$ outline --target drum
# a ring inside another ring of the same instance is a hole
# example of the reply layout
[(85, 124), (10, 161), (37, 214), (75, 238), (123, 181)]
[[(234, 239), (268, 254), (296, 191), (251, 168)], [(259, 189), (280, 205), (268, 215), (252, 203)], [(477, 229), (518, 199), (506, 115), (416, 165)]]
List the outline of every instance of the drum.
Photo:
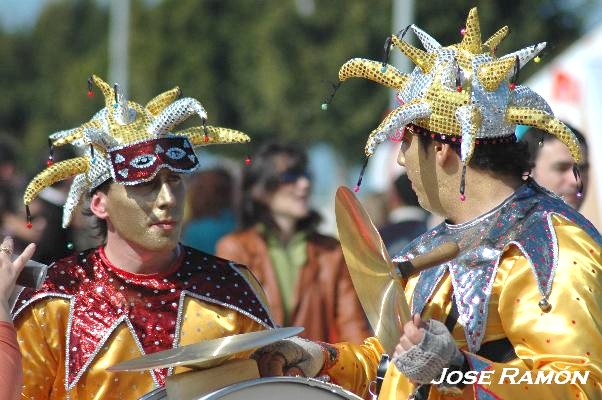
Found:
[[(302, 400), (312, 399), (319, 400), (338, 400), (342, 399), (353, 400), (361, 400), (361, 398), (339, 386), (327, 383), (317, 379), (298, 377), (274, 377), (250, 380), (231, 385), (208, 394), (201, 396), (194, 400), (269, 400), (273, 399)], [(138, 400), (168, 400), (165, 388), (159, 388), (143, 396)], [(168, 399), (171, 400), (180, 400), (178, 399)]]
[(165, 387), (160, 387), (144, 395), (137, 400), (166, 400), (168, 399)]
[(315, 399), (318, 400), (334, 400), (338, 399), (361, 400), (361, 398), (346, 390), (339, 386), (327, 383), (316, 379), (299, 377), (274, 377), (251, 380), (235, 384), (221, 389), (209, 394), (200, 397), (195, 400), (257, 400), (274, 399), (299, 400)]

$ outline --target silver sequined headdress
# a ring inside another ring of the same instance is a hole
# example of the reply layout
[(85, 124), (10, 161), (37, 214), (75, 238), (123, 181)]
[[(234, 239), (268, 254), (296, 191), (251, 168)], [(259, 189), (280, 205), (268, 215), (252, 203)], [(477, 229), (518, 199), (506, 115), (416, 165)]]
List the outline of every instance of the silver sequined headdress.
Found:
[(543, 98), (525, 86), (515, 84), (519, 70), (545, 47), (545, 43), (537, 44), (498, 58), (495, 54), (496, 48), (508, 33), (508, 27), (503, 27), (482, 43), (477, 8), (472, 8), (469, 13), (461, 42), (444, 48), (432, 37), (414, 25), (409, 27), (418, 37), (425, 50), (421, 50), (403, 41), (403, 34), (390, 36), (389, 41), (413, 61), (417, 66), (410, 74), (404, 74), (388, 63), (359, 58), (351, 59), (342, 66), (339, 72), (340, 82), (352, 77), (366, 78), (399, 91), (397, 96), (400, 106), (393, 110), (369, 136), (365, 149), (366, 156), (370, 158), (377, 146), (389, 137), (399, 137), (406, 125), (436, 136), (443, 141), (460, 143), (461, 159), (464, 165), (464, 172), (477, 144), (515, 142), (514, 130), (517, 124), (536, 127), (552, 134), (567, 145), (576, 163), (580, 158), (580, 147), (572, 131), (554, 116), (549, 106)]
[[(96, 76), (90, 78), (90, 95), (92, 82), (102, 91), (105, 99), (105, 107), (95, 114), (91, 120), (76, 128), (55, 133), (49, 139), (51, 154), (47, 168), (36, 176), (27, 186), (24, 196), (24, 203), (28, 212), (28, 226), (31, 226), (28, 206), (42, 190), (58, 181), (74, 177), (64, 208), (63, 227), (68, 227), (72, 214), (84, 194), (91, 191), (109, 179), (124, 185), (133, 185), (150, 180), (163, 168), (182, 173), (194, 172), (198, 165), (198, 157), (194, 148), (211, 144), (240, 143), (251, 141), (246, 134), (230, 129), (206, 125), (207, 115), (199, 101), (188, 97), (180, 98), (180, 91), (177, 87), (155, 97), (144, 106), (126, 99), (117, 86), (112, 87)], [(52, 159), (53, 148), (68, 144), (83, 148), (84, 155), (55, 163)], [(172, 130), (193, 115), (201, 117), (202, 125), (178, 131)]]

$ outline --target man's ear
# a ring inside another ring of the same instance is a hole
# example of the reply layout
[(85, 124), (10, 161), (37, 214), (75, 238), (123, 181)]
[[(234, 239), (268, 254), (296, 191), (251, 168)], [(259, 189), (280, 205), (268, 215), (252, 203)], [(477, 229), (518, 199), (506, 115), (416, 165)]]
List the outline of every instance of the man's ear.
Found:
[(443, 167), (450, 162), (453, 156), (457, 156), (457, 154), (452, 146), (452, 145), (435, 141), (434, 143), (435, 147), (435, 155), (437, 164), (441, 167)]
[(93, 214), (97, 217), (101, 219), (107, 219), (108, 215), (106, 203), (107, 203), (107, 195), (103, 191), (99, 190), (92, 195), (90, 202), (90, 209)]

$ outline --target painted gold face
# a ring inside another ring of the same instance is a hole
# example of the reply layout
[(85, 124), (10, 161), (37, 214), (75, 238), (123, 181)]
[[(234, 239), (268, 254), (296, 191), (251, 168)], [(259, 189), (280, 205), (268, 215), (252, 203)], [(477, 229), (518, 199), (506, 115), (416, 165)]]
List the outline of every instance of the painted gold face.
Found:
[(418, 136), (408, 132), (404, 135), (398, 158), (397, 163), (406, 168), (407, 175), (412, 184), (412, 188), (417, 195), (419, 204), (426, 210), (443, 216), (443, 212), (439, 196), (439, 184), (437, 180), (435, 157), (434, 151), (430, 148), (425, 149)]
[(112, 183), (107, 193), (106, 205), (108, 230), (117, 237), (130, 243), (151, 251), (164, 251), (173, 249), (177, 245), (181, 234), (184, 204), (185, 186), (182, 176), (164, 168), (149, 182), (130, 186)]

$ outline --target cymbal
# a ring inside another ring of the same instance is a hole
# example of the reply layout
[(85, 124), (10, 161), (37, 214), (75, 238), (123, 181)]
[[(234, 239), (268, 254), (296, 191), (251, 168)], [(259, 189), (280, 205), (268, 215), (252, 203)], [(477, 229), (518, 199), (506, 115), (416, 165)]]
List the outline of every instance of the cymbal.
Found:
[(396, 279), (392, 279), (391, 274), (395, 269), (384, 244), (376, 228), (360, 203), (351, 190), (345, 187), (339, 187), (336, 192), (335, 203), (335, 210), (338, 232), (345, 259), (357, 294), (376, 337), (383, 346), (387, 354), (393, 354), (394, 350), (400, 339), (401, 326), (410, 319), (411, 315), (401, 283)]
[(180, 366), (195, 368), (208, 368), (218, 365), (228, 357), (234, 354), (262, 347), (280, 340), (297, 335), (303, 331), (304, 327), (285, 327), (228, 336), (216, 339), (208, 340), (172, 349), (149, 354), (111, 366), (106, 370), (113, 371), (133, 371)]
[(387, 354), (392, 355), (401, 335), (403, 324), (412, 318), (401, 282), (410, 275), (439, 264), (457, 255), (459, 249), (456, 243), (445, 243), (428, 253), (417, 257), (410, 261), (396, 264), (392, 262), (380, 235), (369, 216), (351, 190), (345, 187), (338, 187), (336, 195), (335, 210), (338, 232), (345, 259), (357, 294), (375, 335), (383, 346)]

